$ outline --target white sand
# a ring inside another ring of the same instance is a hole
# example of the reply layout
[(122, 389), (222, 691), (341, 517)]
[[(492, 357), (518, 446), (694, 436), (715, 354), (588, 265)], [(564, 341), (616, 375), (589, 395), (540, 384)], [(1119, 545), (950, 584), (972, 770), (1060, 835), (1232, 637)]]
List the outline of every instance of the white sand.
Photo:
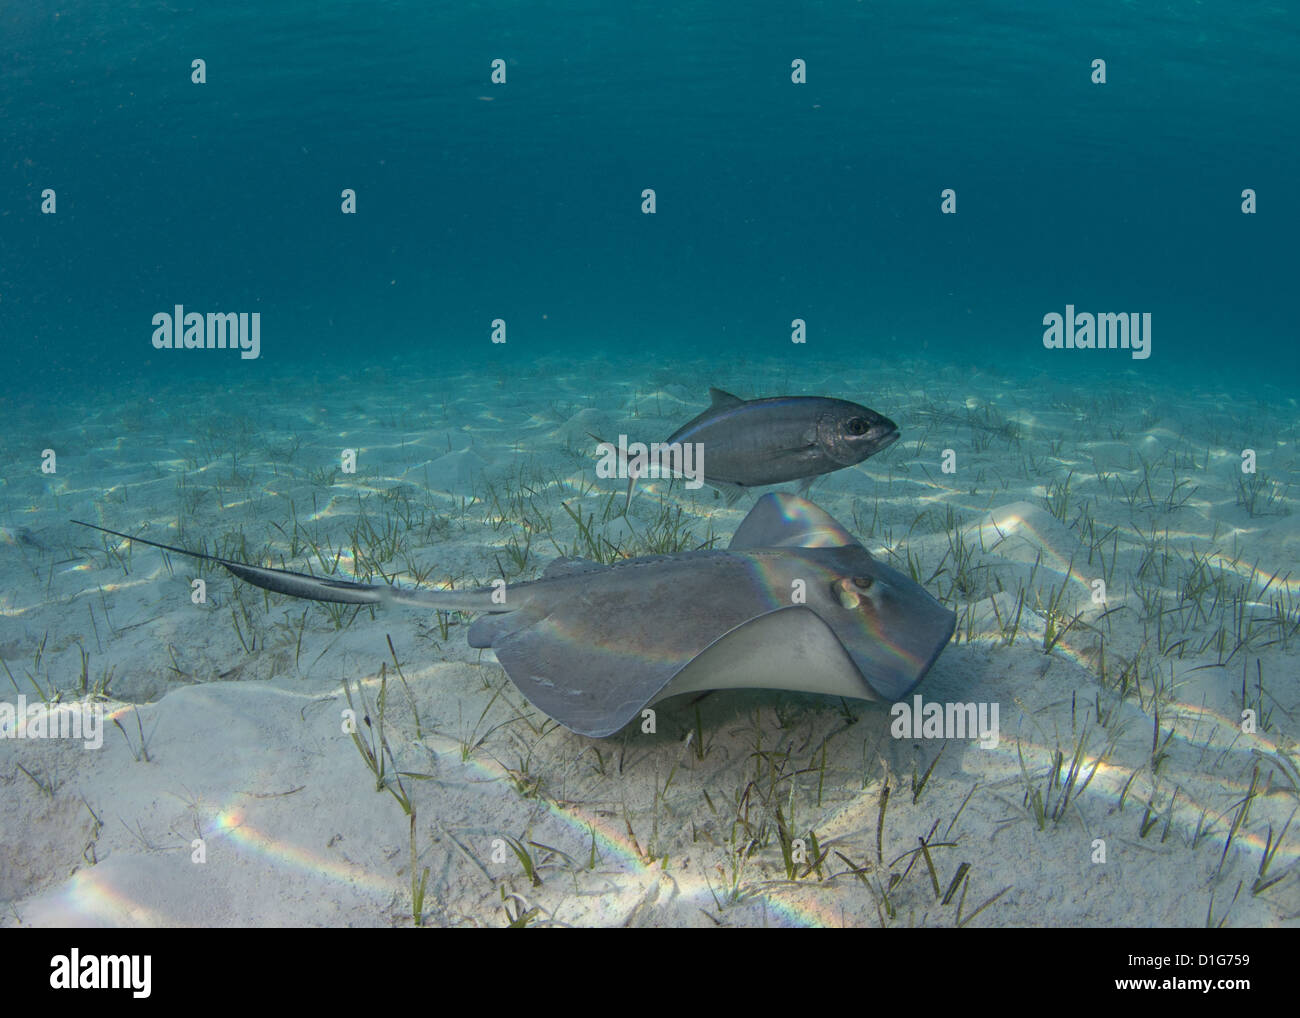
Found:
[[(436, 379), (411, 364), (289, 384), (252, 370), (236, 391), (118, 391), (77, 420), (30, 416), (4, 439), (12, 471), (0, 493), (0, 652), (18, 688), (0, 675), (0, 702), (56, 689), (79, 701), (84, 649), (87, 687), (115, 718), (97, 751), (66, 740), (0, 739), (0, 914), (8, 925), (410, 925), (411, 824), (342, 729), (344, 678), (373, 702), (388, 679), (383, 729), (415, 811), (417, 868), (427, 868), (426, 924), (501, 925), (524, 912), (533, 924), (957, 924), (988, 925), (1295, 925), (1300, 917), (1300, 822), (1299, 757), (1300, 531), (1295, 401), (1238, 401), (1217, 392), (1176, 399), (1127, 373), (1105, 394), (916, 364), (681, 366), (638, 377), (635, 366), (584, 360)], [(749, 397), (790, 392), (855, 398), (899, 422), (904, 439), (876, 458), (817, 482), (810, 496), (900, 569), (914, 562), (927, 586), (959, 612), (958, 636), (917, 691), (928, 701), (997, 702), (1001, 744), (890, 738), (890, 706), (757, 691), (714, 693), (695, 707), (688, 696), (658, 705), (658, 732), (593, 740), (571, 735), (530, 708), (491, 657), (466, 647), (462, 619), (446, 632), (414, 611), (366, 611), (340, 629), (325, 607), (278, 597), (206, 570), (207, 604), (190, 603), (194, 565), (143, 546), (119, 548), (129, 574), (94, 533), (67, 524), (78, 517), (166, 542), (245, 552), (321, 571), (308, 549), (291, 558), (292, 517), (352, 576), (351, 534), (361, 517), (406, 547), (379, 568), (401, 581), (462, 586), (535, 573), (579, 540), (563, 500), (612, 542), (634, 551), (667, 506), (680, 506), (696, 541), (729, 536), (748, 508), (662, 482), (642, 486), (629, 520), (602, 518), (617, 485), (596, 480), (589, 433), (659, 440), (703, 407), (710, 383)], [(786, 878), (781, 827), (828, 853), (819, 868)], [(1241, 449), (1251, 447), (1266, 478), (1253, 516), (1238, 501)], [(1080, 737), (1083, 790), (1064, 805), (1050, 775), (1058, 747), (1067, 772)], [(941, 892), (966, 862), (969, 882), (941, 903), (917, 840), (926, 836)], [(1052, 598), (1070, 629), (1044, 654)], [(1266, 846), (1281, 841), (1263, 879), (1282, 878), (1253, 894)], [(334, 472), (345, 447), (360, 451), (356, 475)], [(536, 863), (535, 884), (505, 839), (516, 839)], [(1047, 510), (1072, 469), (1061, 520)], [(1091, 581), (1109, 575), (1104, 606), (1091, 603)], [(39, 472), (43, 448), (58, 451), (57, 475)], [(877, 828), (884, 785), (891, 788), (877, 861)], [(1259, 730), (1241, 732), (1243, 705), (1258, 710)], [(915, 804), (912, 786), (944, 750)], [(942, 450), (957, 452), (956, 474), (940, 471)], [(511, 561), (530, 544), (522, 575)]]

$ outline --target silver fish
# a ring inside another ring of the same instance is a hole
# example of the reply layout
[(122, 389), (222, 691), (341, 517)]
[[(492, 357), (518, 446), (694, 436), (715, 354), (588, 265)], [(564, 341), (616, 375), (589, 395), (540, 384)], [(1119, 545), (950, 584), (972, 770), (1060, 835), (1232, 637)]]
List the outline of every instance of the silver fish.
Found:
[[(664, 444), (698, 443), (703, 452), (704, 481), (721, 491), (730, 505), (747, 489), (800, 480), (799, 494), (806, 494), (814, 480), (826, 474), (861, 462), (897, 441), (900, 433), (895, 422), (860, 404), (834, 398), (805, 396), (785, 396), (746, 400), (716, 388), (710, 388), (711, 407), (675, 431)], [(631, 500), (637, 476), (630, 468), (627, 505)]]

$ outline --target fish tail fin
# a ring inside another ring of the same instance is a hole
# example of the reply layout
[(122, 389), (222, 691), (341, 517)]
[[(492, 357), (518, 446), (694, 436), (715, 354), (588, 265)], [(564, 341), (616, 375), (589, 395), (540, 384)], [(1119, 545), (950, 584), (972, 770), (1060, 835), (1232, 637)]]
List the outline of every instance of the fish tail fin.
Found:
[(607, 447), (613, 451), (618, 459), (619, 465), (627, 472), (628, 484), (623, 516), (627, 514), (633, 497), (638, 475), (635, 469), (630, 466), (625, 449), (621, 449), (613, 443), (609, 442), (590, 432), (586, 433), (597, 442), (598, 451), (603, 447)]

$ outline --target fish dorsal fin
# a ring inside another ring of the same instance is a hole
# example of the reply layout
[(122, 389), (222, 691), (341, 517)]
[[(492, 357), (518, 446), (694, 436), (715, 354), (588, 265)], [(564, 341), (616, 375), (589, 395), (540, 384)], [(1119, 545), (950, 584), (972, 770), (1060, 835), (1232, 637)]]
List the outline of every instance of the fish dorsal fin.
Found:
[(794, 547), (820, 548), (856, 545), (860, 543), (830, 515), (810, 501), (787, 493), (768, 493), (761, 497), (737, 529), (729, 545), (732, 550), (759, 548)]
[(709, 388), (709, 394), (711, 402), (711, 409), (719, 409), (726, 408), (738, 405), (745, 401), (736, 396), (723, 390), (713, 387)]
[(602, 571), (609, 567), (581, 557), (571, 557), (567, 556), (558, 558), (549, 563), (542, 573), (542, 579), (552, 579), (584, 573)]

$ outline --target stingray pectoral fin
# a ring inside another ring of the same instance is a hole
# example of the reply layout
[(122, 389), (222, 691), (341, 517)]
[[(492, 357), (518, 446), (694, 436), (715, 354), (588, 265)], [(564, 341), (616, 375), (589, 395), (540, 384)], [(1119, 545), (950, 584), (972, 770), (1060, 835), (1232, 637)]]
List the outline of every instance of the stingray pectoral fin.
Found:
[(667, 697), (700, 690), (736, 688), (774, 688), (866, 699), (878, 698), (832, 630), (816, 614), (803, 606), (779, 609), (743, 622), (693, 654), (671, 637), (660, 648), (640, 641), (621, 644), (612, 640), (579, 656), (572, 653), (564, 618), (548, 617), (509, 633), (493, 644), (498, 658), (513, 682), (537, 708), (578, 734), (601, 738), (613, 734), (635, 719), (647, 705)]
[[(905, 575), (868, 556), (853, 569), (853, 590), (859, 592), (860, 602), (857, 608), (840, 610), (829, 604), (821, 608), (836, 634), (879, 699), (895, 703), (910, 693), (926, 674), (950, 640), (956, 626), (956, 616)], [(865, 589), (858, 591), (857, 584), (862, 580), (869, 581)]]
[(650, 701), (654, 702), (684, 693), (719, 689), (746, 688), (778, 689), (872, 700), (877, 696), (831, 628), (814, 612), (805, 607), (793, 606), (753, 619), (724, 636), (689, 663)]
[(551, 561), (545, 568), (541, 577), (548, 580), (571, 576), (607, 571), (611, 566), (576, 556), (562, 556)]
[(499, 645), (514, 633), (538, 622), (544, 617), (545, 606), (543, 602), (524, 606), (521, 610), (482, 614), (470, 625), (467, 636), (468, 646), (478, 649), (492, 648)]
[(536, 708), (577, 734), (601, 738), (621, 730), (669, 682), (682, 663), (674, 656), (659, 655), (636, 644), (621, 644), (614, 630), (603, 645), (586, 645), (583, 637), (572, 633), (563, 620), (547, 617), (515, 628), (511, 619), (491, 617), (475, 621), (471, 646), (491, 638), (496, 657), (512, 682)]
[(856, 546), (859, 542), (832, 517), (818, 506), (803, 498), (782, 492), (764, 494), (755, 504), (735, 532), (729, 546), (731, 550), (784, 547), (822, 548)]
[(571, 576), (542, 586), (514, 621), (476, 623), (478, 639), (490, 639), (498, 660), (516, 686), (537, 708), (578, 734), (603, 737), (621, 729), (686, 666), (733, 629), (772, 611), (772, 598), (764, 586), (753, 581), (753, 563), (741, 558), (706, 554), (662, 557), (587, 575)]

